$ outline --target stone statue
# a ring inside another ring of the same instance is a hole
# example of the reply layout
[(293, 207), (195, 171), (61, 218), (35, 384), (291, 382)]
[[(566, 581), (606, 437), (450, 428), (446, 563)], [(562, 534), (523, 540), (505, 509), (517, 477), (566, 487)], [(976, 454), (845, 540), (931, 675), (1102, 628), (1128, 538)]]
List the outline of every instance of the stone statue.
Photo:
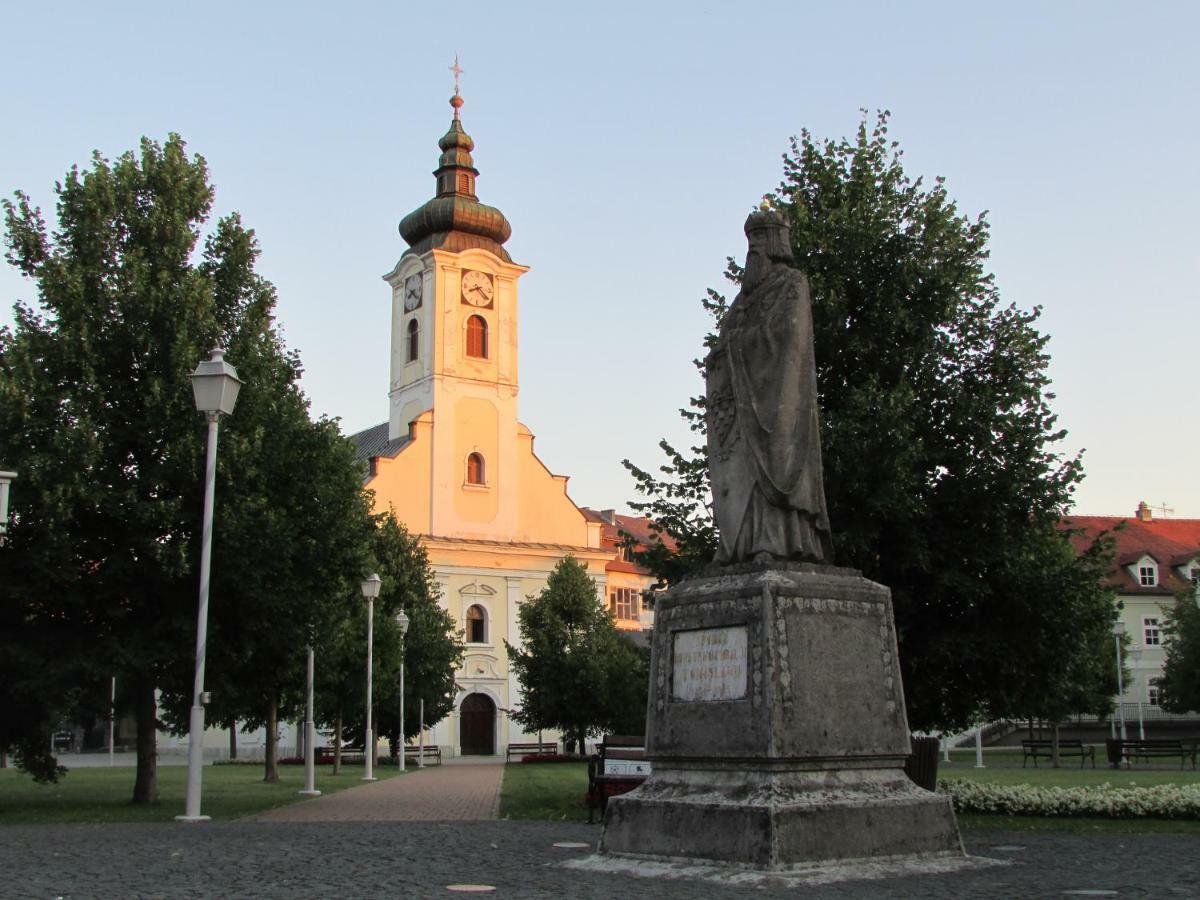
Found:
[(779, 213), (765, 209), (751, 213), (744, 227), (749, 243), (741, 290), (729, 308), (706, 361), (708, 453), (715, 518), (721, 537), (715, 561), (720, 564), (782, 560), (832, 562), (831, 535), (823, 488), (810, 292), (806, 276), (795, 267), (787, 225)]

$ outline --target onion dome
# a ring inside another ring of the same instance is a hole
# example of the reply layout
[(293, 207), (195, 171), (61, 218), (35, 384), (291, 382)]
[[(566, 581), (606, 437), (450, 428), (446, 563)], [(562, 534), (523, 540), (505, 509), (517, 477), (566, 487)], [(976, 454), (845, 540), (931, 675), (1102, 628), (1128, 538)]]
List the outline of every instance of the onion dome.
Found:
[(449, 100), (455, 114), (449, 129), (438, 143), (442, 152), (435, 173), (437, 195), (403, 218), (399, 225), (399, 233), (410, 246), (406, 253), (423, 253), (434, 248), (455, 252), (475, 248), (487, 250), (507, 262), (512, 260), (502, 246), (511, 234), (511, 226), (499, 209), (479, 203), (475, 190), (475, 180), (479, 173), (474, 167), (471, 152), (474, 148), (474, 140), (463, 130), (458, 111), (464, 103), (457, 93)]

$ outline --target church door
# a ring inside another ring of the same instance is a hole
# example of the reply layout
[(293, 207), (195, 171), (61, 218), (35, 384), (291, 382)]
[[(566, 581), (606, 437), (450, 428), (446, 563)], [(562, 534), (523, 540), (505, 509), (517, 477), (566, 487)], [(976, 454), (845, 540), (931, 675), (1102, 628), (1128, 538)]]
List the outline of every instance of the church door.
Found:
[(460, 751), (462, 755), (491, 755), (495, 753), (495, 734), (496, 706), (489, 696), (479, 693), (473, 693), (464, 698), (460, 708)]

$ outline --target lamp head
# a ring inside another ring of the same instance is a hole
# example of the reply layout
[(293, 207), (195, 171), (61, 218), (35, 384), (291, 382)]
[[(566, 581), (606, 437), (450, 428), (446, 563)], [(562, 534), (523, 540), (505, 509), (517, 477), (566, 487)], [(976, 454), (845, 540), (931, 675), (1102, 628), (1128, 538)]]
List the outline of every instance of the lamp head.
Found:
[(214, 347), (208, 360), (201, 361), (191, 376), (193, 391), (197, 410), (210, 415), (227, 415), (233, 412), (242, 382), (238, 377), (236, 369), (223, 359), (223, 350)]
[(403, 610), (401, 610), (396, 614), (395, 618), (403, 638), (409, 628), (410, 620)]
[(373, 574), (362, 582), (361, 589), (364, 599), (372, 600), (378, 597), (381, 589), (381, 577), (377, 574)]

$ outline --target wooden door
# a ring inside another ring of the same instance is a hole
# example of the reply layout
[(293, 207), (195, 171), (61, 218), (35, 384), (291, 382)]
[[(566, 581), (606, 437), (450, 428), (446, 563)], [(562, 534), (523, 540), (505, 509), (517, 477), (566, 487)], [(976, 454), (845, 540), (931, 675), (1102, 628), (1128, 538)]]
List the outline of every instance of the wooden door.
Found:
[(495, 730), (496, 708), (494, 702), (486, 694), (474, 693), (465, 697), (460, 707), (460, 751), (462, 755), (493, 755), (495, 751)]

